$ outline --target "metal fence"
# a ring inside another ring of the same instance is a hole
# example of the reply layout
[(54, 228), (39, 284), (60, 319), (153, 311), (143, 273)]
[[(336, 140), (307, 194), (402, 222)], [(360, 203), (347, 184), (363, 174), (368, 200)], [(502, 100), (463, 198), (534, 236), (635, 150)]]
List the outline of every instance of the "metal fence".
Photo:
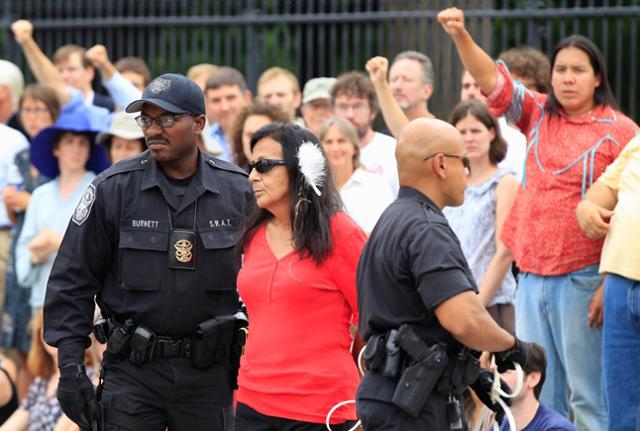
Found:
[(231, 65), (244, 72), (252, 90), (261, 71), (276, 64), (292, 70), (302, 83), (315, 76), (335, 76), (344, 71), (363, 68), (367, 59), (377, 54), (391, 57), (404, 49), (414, 49), (426, 53), (432, 58), (436, 71), (435, 93), (430, 102), (430, 110), (444, 118), (458, 99), (460, 64), (451, 41), (434, 19), (438, 11), (453, 4), (464, 9), (472, 36), (492, 55), (514, 46), (528, 44), (548, 54), (562, 37), (575, 33), (585, 34), (598, 44), (606, 57), (610, 81), (623, 110), (637, 119), (640, 112), (638, 96), (638, 60), (640, 0), (461, 0), (457, 2), (438, 0), (2, 0), (0, 7), (0, 55), (28, 69), (9, 31), (9, 24), (17, 18), (29, 18), (35, 25), (37, 42), (49, 56), (62, 44), (73, 43), (88, 47), (99, 42), (106, 45), (113, 60), (129, 54), (143, 57), (155, 74), (167, 71), (185, 72), (190, 65), (202, 62)]

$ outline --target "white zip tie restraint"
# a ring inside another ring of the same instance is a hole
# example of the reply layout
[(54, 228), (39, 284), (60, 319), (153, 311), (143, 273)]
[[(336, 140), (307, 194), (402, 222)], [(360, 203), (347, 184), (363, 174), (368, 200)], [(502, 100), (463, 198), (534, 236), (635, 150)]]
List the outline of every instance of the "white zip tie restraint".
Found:
[(363, 357), (366, 346), (363, 346), (361, 350), (358, 355), (357, 362), (358, 369), (360, 373), (361, 376), (364, 376), (365, 372), (363, 365)]
[[(326, 421), (325, 424), (328, 431), (333, 431), (330, 425), (330, 421), (331, 417), (335, 411), (339, 408), (352, 403), (354, 404), (357, 402), (354, 400), (347, 400), (338, 403), (331, 408), (326, 417)], [(346, 431), (354, 431), (360, 426), (361, 422), (359, 419), (354, 425), (353, 427)]]
[[(352, 403), (356, 404), (356, 400), (346, 400), (338, 403), (331, 408), (327, 415), (325, 424), (328, 431), (332, 431), (330, 424), (331, 417), (336, 410), (341, 407)], [(361, 375), (364, 376), (365, 372), (363, 368), (363, 355), (365, 350), (365, 346), (363, 346), (358, 355), (357, 362), (358, 369)], [(359, 419), (354, 426), (347, 431), (355, 431), (361, 423)]]
[[(524, 384), (524, 374), (521, 365), (518, 363), (514, 363), (516, 374), (516, 388), (509, 394), (503, 391), (500, 384), (500, 376), (496, 368), (494, 372), (494, 380), (491, 392), (491, 400), (495, 403), (499, 404), (503, 410), (507, 419), (511, 431), (517, 431), (515, 420), (509, 408), (502, 398), (509, 398), (511, 399), (517, 397), (522, 391)], [(493, 431), (499, 431), (499, 425), (494, 419)], [(493, 416), (495, 419), (495, 412)]]

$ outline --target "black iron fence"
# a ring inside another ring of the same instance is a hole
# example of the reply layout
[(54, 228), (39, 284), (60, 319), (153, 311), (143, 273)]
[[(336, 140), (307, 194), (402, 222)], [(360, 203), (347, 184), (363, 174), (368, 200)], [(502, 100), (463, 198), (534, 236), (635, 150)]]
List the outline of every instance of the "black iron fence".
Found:
[(36, 39), (48, 55), (65, 43), (74, 43), (88, 47), (99, 42), (106, 45), (113, 60), (129, 54), (143, 57), (155, 74), (167, 71), (185, 72), (190, 65), (203, 62), (231, 65), (244, 72), (252, 90), (260, 73), (269, 66), (278, 65), (292, 70), (302, 83), (315, 76), (334, 76), (344, 71), (363, 68), (367, 59), (378, 54), (390, 57), (405, 49), (414, 49), (430, 55), (436, 69), (436, 89), (429, 108), (439, 116), (444, 118), (458, 99), (460, 64), (451, 41), (435, 21), (436, 12), (452, 4), (464, 8), (473, 37), (492, 55), (514, 46), (528, 44), (548, 53), (562, 37), (575, 33), (585, 34), (598, 44), (606, 57), (610, 80), (621, 107), (636, 119), (640, 113), (638, 70), (638, 60), (640, 0), (421, 0), (1, 0), (0, 5), (0, 55), (28, 69), (9, 31), (9, 23), (21, 17), (34, 22)]

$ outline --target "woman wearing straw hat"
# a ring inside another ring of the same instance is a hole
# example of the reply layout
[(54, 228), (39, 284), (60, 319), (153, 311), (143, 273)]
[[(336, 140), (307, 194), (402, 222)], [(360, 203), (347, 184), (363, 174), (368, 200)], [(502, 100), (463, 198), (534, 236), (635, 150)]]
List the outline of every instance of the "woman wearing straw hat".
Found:
[(16, 270), (19, 283), (32, 289), (30, 301), (32, 308), (40, 308), (43, 304), (48, 277), (65, 230), (73, 212), (83, 193), (97, 173), (107, 168), (109, 164), (103, 149), (94, 144), (97, 131), (92, 129), (86, 117), (81, 115), (62, 115), (53, 127), (49, 127), (41, 131), (33, 140), (31, 150), (32, 162), (41, 173), (54, 180), (35, 189), (33, 193), (26, 212), (24, 225), (18, 241), (16, 252)]
[(146, 147), (142, 130), (137, 124), (135, 120), (135, 115), (129, 114), (125, 112), (117, 112), (113, 117), (110, 127), (99, 134), (96, 138), (96, 142), (104, 147), (108, 154), (109, 158), (113, 164), (131, 157), (144, 151)]

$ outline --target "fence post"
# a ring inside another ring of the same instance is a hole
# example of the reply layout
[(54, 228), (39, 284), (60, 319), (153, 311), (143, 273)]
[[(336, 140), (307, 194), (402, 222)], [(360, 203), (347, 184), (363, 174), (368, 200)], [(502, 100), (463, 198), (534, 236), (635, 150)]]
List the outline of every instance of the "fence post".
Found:
[[(258, 41), (257, 42), (256, 32), (252, 23), (245, 23), (246, 51), (245, 76), (248, 86), (254, 95), (257, 89), (253, 87), (257, 80), (257, 71), (256, 58), (258, 57), (256, 45)], [(247, 18), (254, 18), (258, 12), (255, 5), (255, 0), (248, 0), (244, 16)], [(241, 53), (240, 52), (238, 56), (239, 58)]]
[[(539, 27), (537, 23), (537, 19), (534, 14), (527, 14), (527, 39), (526, 43), (530, 46), (536, 48), (541, 48), (541, 36)], [(525, 9), (526, 10), (536, 11), (541, 5), (542, 7), (541, 0), (526, 0)]]
[(14, 3), (13, 0), (4, 0), (2, 21), (4, 21), (2, 41), (3, 47), (2, 55), (0, 57), (12, 62), (18, 64), (17, 60), (18, 60), (15, 48), (15, 44), (12, 43), (13, 37), (10, 26), (14, 19), (13, 10)]

